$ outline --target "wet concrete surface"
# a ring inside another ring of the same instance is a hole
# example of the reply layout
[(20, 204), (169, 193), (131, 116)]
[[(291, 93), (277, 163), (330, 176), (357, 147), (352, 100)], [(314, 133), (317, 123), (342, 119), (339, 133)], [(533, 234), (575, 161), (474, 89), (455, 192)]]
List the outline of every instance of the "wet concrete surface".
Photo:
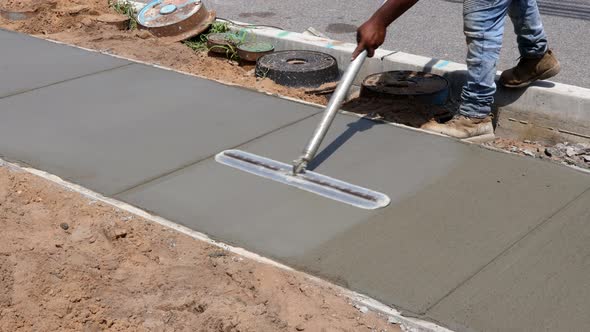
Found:
[[(153, 177), (157, 177), (213, 155), (222, 150), (235, 146), (320, 111), (320, 109), (266, 96), (247, 90), (137, 64), (102, 72), (10, 97), (0, 99), (0, 154), (6, 158), (22, 161), (34, 167), (45, 170), (108, 195), (123, 191)], [(50, 54), (57, 47), (63, 59), (75, 59), (69, 52), (80, 57), (79, 63), (90, 62), (87, 71), (105, 62), (102, 57), (97, 57), (92, 53), (14, 34), (27, 43), (48, 48), (46, 53), (42, 47), (35, 54)], [(37, 72), (17, 75), (11, 70), (7, 75), (14, 75), (24, 82), (37, 82)], [(46, 83), (60, 82), (63, 72), (52, 76), (51, 71), (47, 75)], [(21, 62), (9, 60), (13, 69)], [(2, 75), (2, 84), (11, 85)], [(31, 47), (25, 46), (20, 49), (26, 52)], [(29, 58), (32, 64), (36, 63), (35, 58)], [(59, 68), (59, 62), (53, 65)], [(29, 64), (22, 63), (23, 68)]]
[(590, 331), (590, 317), (588, 313), (590, 294), (590, 230), (590, 192), (587, 192), (546, 221), (543, 225), (513, 247), (433, 308), (430, 313), (433, 318), (456, 322), (451, 326), (458, 330), (497, 331)]
[(67, 80), (101, 71), (109, 70), (129, 64), (131, 62), (96, 53), (90, 53), (86, 51), (52, 43), (31, 37), (26, 37), (16, 33), (0, 29), (0, 98), (34, 89), (61, 81)]
[[(117, 197), (203, 232), (332, 280), (414, 313), (424, 313), (434, 304), (546, 219), (590, 187), (590, 176), (555, 165), (486, 150), (447, 139), (342, 116), (337, 121), (319, 158), (324, 160), (315, 171), (388, 194), (392, 200), (390, 207), (375, 211), (364, 211), (221, 165), (208, 160)], [(286, 162), (295, 158), (318, 119), (314, 117), (245, 145), (241, 149)]]
[[(157, 177), (213, 155), (222, 150), (235, 146), (310, 115), (320, 110), (275, 98), (266, 98), (257, 93), (167, 71), (156, 70), (142, 65), (131, 66), (56, 85), (40, 90), (0, 100), (0, 154), (61, 176), (108, 195), (125, 190), (153, 177)], [(253, 107), (248, 112), (243, 107)], [(22, 125), (28, 129), (25, 135)]]
[[(589, 307), (587, 256), (590, 175), (559, 165), (488, 150), (448, 139), (340, 114), (312, 168), (321, 173), (388, 194), (392, 200), (390, 207), (372, 211), (362, 210), (218, 164), (211, 157), (222, 150), (239, 146), (244, 150), (286, 162), (297, 157), (319, 119), (316, 108), (164, 70), (135, 64), (63, 82), (57, 73), (50, 86), (0, 99), (0, 155), (4, 158), (21, 161), (97, 191), (111, 195), (223, 241), (237, 245), (332, 280), (411, 313), (461, 331), (534, 330), (550, 328), (583, 332), (590, 329), (585, 309)], [(36, 75), (23, 75), (24, 83), (36, 82)]]

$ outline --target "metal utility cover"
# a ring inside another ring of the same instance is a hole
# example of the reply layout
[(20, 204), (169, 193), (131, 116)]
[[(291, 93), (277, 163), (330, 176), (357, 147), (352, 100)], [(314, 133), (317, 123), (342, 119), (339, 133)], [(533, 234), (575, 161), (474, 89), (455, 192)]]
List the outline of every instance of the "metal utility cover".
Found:
[(279, 84), (292, 87), (317, 87), (325, 83), (337, 81), (339, 77), (339, 73), (337, 61), (333, 56), (322, 52), (303, 50), (287, 50), (268, 54), (259, 58), (256, 65), (256, 73), (257, 77), (265, 77), (270, 79)]
[(215, 12), (207, 10), (203, 3), (199, 0), (156, 0), (149, 3), (138, 13), (137, 19), (140, 28), (147, 29), (155, 35), (172, 42), (181, 41), (193, 37), (206, 30), (215, 19)]
[(367, 97), (390, 98), (399, 99), (411, 99), (433, 104), (441, 105), (445, 103), (448, 95), (449, 82), (444, 77), (430, 73), (411, 71), (387, 71), (389, 72), (378, 73), (370, 75), (363, 81), (361, 89), (361, 97)]

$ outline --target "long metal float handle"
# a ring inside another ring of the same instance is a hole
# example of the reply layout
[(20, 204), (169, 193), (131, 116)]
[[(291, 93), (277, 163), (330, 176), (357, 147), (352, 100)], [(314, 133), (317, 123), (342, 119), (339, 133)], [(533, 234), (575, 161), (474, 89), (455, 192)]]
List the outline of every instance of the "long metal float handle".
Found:
[(312, 137), (306, 146), (300, 158), (294, 161), (293, 170), (294, 175), (304, 172), (309, 162), (313, 160), (335, 117), (347, 95), (348, 92), (354, 80), (361, 68), (367, 56), (367, 52), (366, 50), (361, 53), (350, 63), (327, 106), (322, 119), (316, 128)]

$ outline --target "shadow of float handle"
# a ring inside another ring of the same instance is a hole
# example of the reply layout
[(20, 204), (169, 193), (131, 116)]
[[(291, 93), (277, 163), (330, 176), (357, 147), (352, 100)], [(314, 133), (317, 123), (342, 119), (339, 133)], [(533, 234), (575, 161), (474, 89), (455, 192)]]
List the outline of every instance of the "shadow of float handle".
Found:
[(293, 168), (293, 174), (298, 174), (304, 172), (309, 162), (313, 160), (336, 115), (343, 103), (354, 80), (361, 68), (367, 56), (367, 51), (365, 50), (357, 56), (355, 60), (352, 61), (345, 72), (327, 106), (322, 119), (316, 128), (311, 139), (306, 146), (300, 158), (294, 161)]

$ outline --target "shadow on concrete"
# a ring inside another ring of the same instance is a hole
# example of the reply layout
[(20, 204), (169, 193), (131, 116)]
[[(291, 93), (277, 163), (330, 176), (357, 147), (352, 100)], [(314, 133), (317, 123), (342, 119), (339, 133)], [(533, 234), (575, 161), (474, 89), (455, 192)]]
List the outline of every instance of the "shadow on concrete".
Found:
[(422, 102), (409, 98), (402, 99), (390, 98), (361, 98), (363, 97), (352, 100), (344, 105), (342, 109), (349, 112), (363, 115), (369, 119), (374, 119), (401, 124), (412, 127), (419, 128), (424, 124), (432, 119), (444, 119), (450, 116), (448, 105), (434, 105)]
[[(406, 125), (412, 127), (419, 128), (428, 121), (434, 120), (443, 123), (451, 119), (458, 111), (460, 103), (462, 89), (466, 82), (467, 70), (460, 70), (449, 72), (443, 72), (436, 70), (436, 64), (442, 60), (433, 58), (423, 66), (422, 71), (427, 72), (433, 72), (447, 79), (449, 83), (449, 97), (445, 105), (434, 105), (425, 100), (420, 101), (412, 98), (380, 98), (372, 96), (356, 98), (343, 105), (342, 109), (354, 113), (365, 115), (367, 119), (377, 119)], [(501, 116), (500, 108), (510, 105), (522, 97), (528, 87), (520, 88), (506, 88), (497, 83), (495, 101), (492, 106), (493, 124), (495, 129)], [(555, 83), (547, 81), (536, 81), (529, 86), (545, 88), (554, 88)], [(345, 138), (352, 133), (348, 129), (341, 138)], [(323, 152), (331, 154), (335, 151), (328, 150)], [(324, 160), (328, 157), (322, 159), (318, 156), (316, 160)]]
[[(494, 127), (496, 127), (500, 115), (499, 108), (510, 105), (520, 99), (529, 87), (550, 88), (554, 87), (555, 83), (548, 81), (537, 81), (526, 87), (520, 88), (507, 88), (500, 85), (498, 81), (496, 81), (497, 89), (494, 99), (494, 104), (492, 107), (492, 113), (494, 117)], [(449, 95), (450, 99), (446, 107), (452, 112), (457, 112), (460, 104), (462, 88), (466, 82), (467, 71), (463, 70), (448, 72), (442, 74), (438, 73), (449, 81)], [(438, 59), (431, 59), (424, 67), (424, 72), (431, 72), (436, 64), (441, 60)]]
[(313, 170), (326, 160), (335, 152), (357, 133), (365, 131), (371, 129), (373, 126), (381, 124), (380, 123), (373, 121), (365, 119), (360, 119), (353, 123), (349, 123), (347, 129), (343, 132), (327, 146), (320, 152), (308, 166), (308, 169)]
[(519, 99), (526, 91), (530, 87), (551, 88), (555, 86), (554, 82), (544, 81), (538, 81), (533, 83), (527, 87), (519, 88), (508, 88), (501, 86), (497, 81), (497, 91), (495, 95), (495, 104), (497, 107), (501, 107), (509, 105), (513, 103)]

